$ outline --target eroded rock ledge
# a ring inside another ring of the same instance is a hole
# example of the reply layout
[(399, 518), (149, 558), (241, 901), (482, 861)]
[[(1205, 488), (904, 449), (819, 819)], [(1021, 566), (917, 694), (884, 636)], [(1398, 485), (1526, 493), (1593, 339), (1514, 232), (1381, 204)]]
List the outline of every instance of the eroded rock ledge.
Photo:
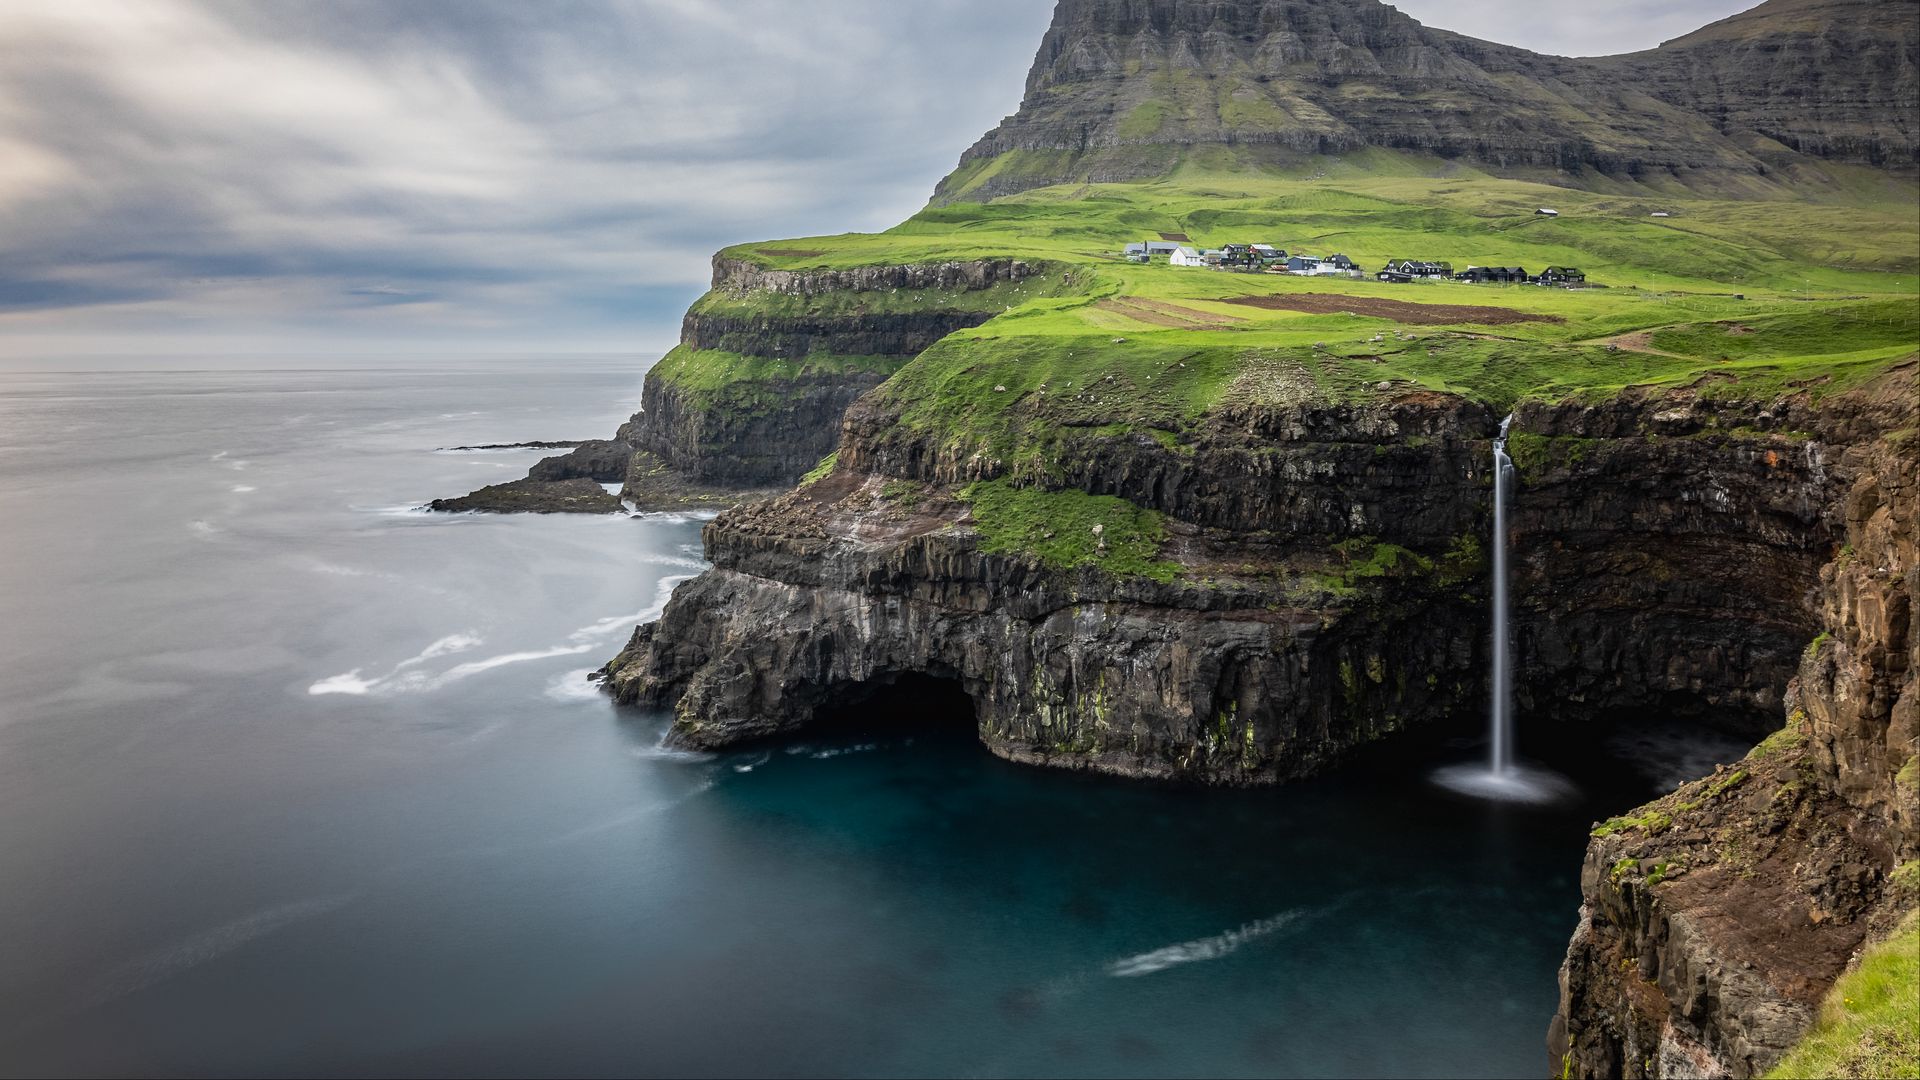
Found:
[[(1912, 861), (1920, 854), (1920, 641), (1912, 632), (1912, 600), (1920, 588), (1920, 437), (1915, 436), (1920, 390), (1912, 363), (1872, 388), (1834, 402), (1809, 420), (1808, 465), (1835, 496), (1819, 508), (1815, 532), (1831, 541), (1817, 572), (1796, 574), (1819, 634), (1797, 654), (1781, 711), (1787, 724), (1739, 763), (1597, 827), (1582, 873), (1582, 916), (1561, 974), (1561, 1008), (1548, 1039), (1553, 1068), (1580, 1076), (1755, 1076), (1773, 1066), (1807, 1029), (1820, 998), (1860, 949), (1917, 904)], [(1762, 584), (1780, 568), (1759, 566), (1752, 577)]]
[[(712, 290), (683, 320), (681, 346), (672, 357), (707, 354), (700, 378), (687, 378), (676, 363), (658, 366), (644, 379), (641, 407), (610, 440), (593, 440), (537, 463), (526, 478), (431, 503), (434, 510), (482, 510), (506, 512), (614, 512), (624, 504), (647, 510), (729, 506), (787, 489), (834, 448), (842, 417), (851, 403), (906, 361), (950, 333), (982, 324), (1002, 308), (966, 299), (969, 294), (1035, 278), (1046, 268), (1013, 258), (795, 271), (771, 270), (722, 254), (713, 259)], [(899, 294), (937, 294), (944, 301), (912, 310), (896, 310)], [(622, 484), (620, 495), (595, 498), (572, 480)], [(755, 367), (730, 378), (724, 368), (773, 360), (780, 368)]]

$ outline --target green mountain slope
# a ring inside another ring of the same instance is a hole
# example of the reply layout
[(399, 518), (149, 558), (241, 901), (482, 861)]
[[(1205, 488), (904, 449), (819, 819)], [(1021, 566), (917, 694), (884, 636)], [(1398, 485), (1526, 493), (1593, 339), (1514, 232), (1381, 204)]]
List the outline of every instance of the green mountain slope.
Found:
[(969, 149), (937, 190), (936, 201), (976, 200), (1072, 181), (1106, 182), (1165, 176), (1195, 161), (1217, 168), (1312, 166), (1314, 158), (1375, 148), (1412, 152), (1429, 173), (1463, 162), (1505, 175), (1595, 187), (1624, 184), (1680, 185), (1721, 194), (1754, 195), (1779, 187), (1833, 184), (1828, 163), (1915, 166), (1916, 18), (1913, 0), (1778, 0), (1647, 53), (1593, 60), (1551, 57), (1430, 28), (1376, 0), (1148, 0), (1062, 0), (1036, 57), (1020, 109)]

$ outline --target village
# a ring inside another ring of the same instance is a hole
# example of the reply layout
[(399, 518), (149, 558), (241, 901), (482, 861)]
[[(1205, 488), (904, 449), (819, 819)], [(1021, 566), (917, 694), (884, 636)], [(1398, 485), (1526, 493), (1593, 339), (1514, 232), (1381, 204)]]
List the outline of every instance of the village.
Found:
[[(1311, 277), (1339, 277), (1364, 280), (1368, 275), (1366, 269), (1344, 254), (1319, 255), (1291, 254), (1284, 248), (1271, 243), (1230, 243), (1220, 248), (1197, 248), (1182, 234), (1161, 234), (1162, 239), (1129, 243), (1121, 253), (1127, 261), (1141, 265), (1164, 257), (1168, 266), (1199, 267), (1231, 272), (1284, 274)], [(1440, 260), (1392, 259), (1371, 276), (1381, 282), (1399, 284), (1442, 281), (1482, 284), (1528, 284), (1566, 288), (1590, 287), (1583, 270), (1569, 266), (1548, 266), (1535, 275), (1522, 266), (1469, 266), (1457, 272), (1451, 262)], [(1535, 213), (1541, 216), (1559, 216), (1557, 211), (1543, 208)]]

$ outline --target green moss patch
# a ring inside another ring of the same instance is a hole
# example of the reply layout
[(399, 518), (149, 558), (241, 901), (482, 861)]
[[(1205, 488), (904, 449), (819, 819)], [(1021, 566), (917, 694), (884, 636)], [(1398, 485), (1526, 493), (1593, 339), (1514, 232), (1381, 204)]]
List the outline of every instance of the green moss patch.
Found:
[(1171, 581), (1179, 570), (1178, 564), (1157, 557), (1165, 535), (1162, 515), (1115, 496), (1094, 496), (1079, 490), (1047, 491), (1016, 486), (1005, 479), (972, 483), (957, 494), (970, 506), (982, 550), (995, 554), (1027, 554), (1048, 566), (1064, 570), (1092, 566), (1119, 577), (1140, 576), (1163, 582)]

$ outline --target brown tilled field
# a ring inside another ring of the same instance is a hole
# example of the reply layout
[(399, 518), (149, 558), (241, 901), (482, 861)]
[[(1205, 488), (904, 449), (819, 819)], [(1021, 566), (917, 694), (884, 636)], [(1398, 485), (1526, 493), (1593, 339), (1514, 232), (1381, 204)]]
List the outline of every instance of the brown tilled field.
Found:
[(1094, 306), (1102, 310), (1114, 312), (1147, 324), (1173, 328), (1196, 328), (1224, 326), (1245, 321), (1238, 318), (1186, 307), (1168, 302), (1130, 296), (1098, 300)]
[(1559, 316), (1524, 312), (1502, 307), (1447, 304), (1429, 304), (1335, 293), (1291, 293), (1233, 298), (1223, 302), (1273, 310), (1291, 310), (1314, 314), (1345, 314), (1386, 319), (1410, 325), (1430, 325), (1473, 324), (1496, 325), (1535, 321), (1559, 323), (1566, 321)]

